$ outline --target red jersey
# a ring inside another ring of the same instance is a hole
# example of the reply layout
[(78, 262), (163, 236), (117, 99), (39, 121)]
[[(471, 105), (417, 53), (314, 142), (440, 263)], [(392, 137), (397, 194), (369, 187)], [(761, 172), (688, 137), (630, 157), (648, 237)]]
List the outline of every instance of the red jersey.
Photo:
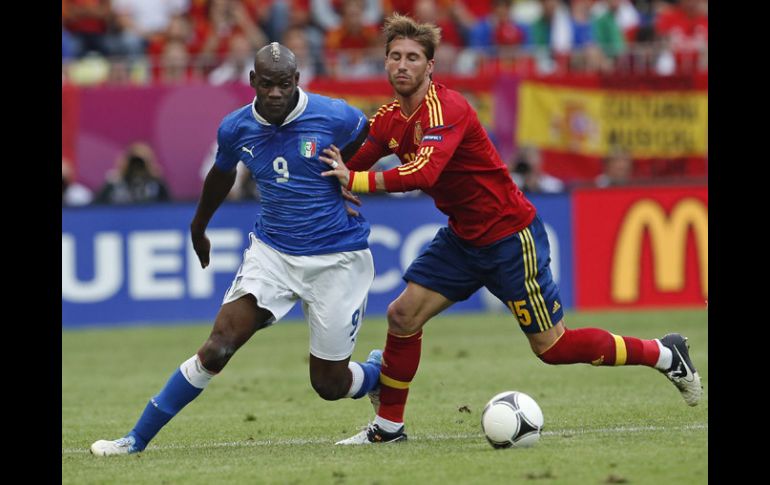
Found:
[(401, 166), (383, 172), (387, 192), (400, 192), (419, 189), (432, 197), (437, 208), (449, 217), (449, 226), (457, 236), (475, 246), (487, 246), (527, 227), (535, 216), (535, 209), (512, 180), (507, 169), (481, 124), (475, 111), (460, 93), (432, 81), (427, 95), (413, 114), (407, 118), (402, 112), (398, 101), (383, 105), (370, 120), (370, 131), (366, 142), (346, 165), (350, 170), (359, 171), (368, 169), (383, 156), (394, 153), (401, 159)]

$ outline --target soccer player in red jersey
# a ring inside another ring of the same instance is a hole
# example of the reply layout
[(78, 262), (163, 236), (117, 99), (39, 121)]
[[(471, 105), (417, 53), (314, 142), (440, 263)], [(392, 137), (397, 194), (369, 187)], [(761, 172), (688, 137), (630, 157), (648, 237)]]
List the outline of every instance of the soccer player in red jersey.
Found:
[[(699, 376), (690, 360), (686, 339), (677, 333), (649, 340), (616, 335), (599, 328), (568, 329), (564, 324), (559, 292), (549, 269), (550, 251), (545, 229), (534, 207), (516, 186), (472, 108), (461, 94), (433, 81), (434, 53), (441, 37), (438, 27), (396, 14), (385, 20), (386, 55), (385, 68), (397, 100), (381, 107), (371, 119), (368, 140), (345, 165), (336, 146), (326, 149), (322, 158), (332, 169), (322, 175), (337, 177), (342, 185), (355, 192), (400, 192), (419, 189), (432, 197), (438, 209), (449, 216), (448, 226), (440, 229), (431, 243), (405, 271), (406, 288), (387, 310), (388, 328), (378, 391), (369, 394), (378, 412), (373, 423), (358, 434), (337, 444), (362, 444), (405, 441), (403, 415), (410, 383), (417, 372), (421, 349), (422, 328), (427, 321), (456, 302), (467, 299), (483, 286), (508, 306), (528, 338), (533, 352), (547, 364), (644, 365), (659, 369), (678, 387), (688, 405), (695, 406), (703, 393)], [(397, 153), (402, 165), (382, 172), (366, 172), (381, 156)]]

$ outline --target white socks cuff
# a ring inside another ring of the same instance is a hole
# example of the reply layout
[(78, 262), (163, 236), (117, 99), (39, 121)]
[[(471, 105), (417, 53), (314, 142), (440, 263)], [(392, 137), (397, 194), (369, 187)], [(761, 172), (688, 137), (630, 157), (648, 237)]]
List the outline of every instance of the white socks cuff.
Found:
[(193, 386), (200, 389), (204, 389), (215, 374), (208, 371), (203, 367), (197, 354), (184, 362), (180, 366), (180, 371), (187, 381)]
[(348, 367), (352, 375), (352, 379), (351, 386), (348, 392), (345, 397), (352, 397), (360, 390), (364, 380), (364, 372), (362, 367), (356, 362), (349, 362)]
[(672, 361), (672, 353), (670, 349), (662, 345), (659, 339), (655, 339), (660, 351), (658, 360), (655, 365), (655, 368), (661, 370), (666, 371), (671, 367)]
[(403, 425), (403, 423), (397, 423), (386, 419), (381, 417), (382, 416), (377, 415), (374, 420), (374, 423), (378, 425), (380, 429), (386, 432), (391, 433), (397, 432)]

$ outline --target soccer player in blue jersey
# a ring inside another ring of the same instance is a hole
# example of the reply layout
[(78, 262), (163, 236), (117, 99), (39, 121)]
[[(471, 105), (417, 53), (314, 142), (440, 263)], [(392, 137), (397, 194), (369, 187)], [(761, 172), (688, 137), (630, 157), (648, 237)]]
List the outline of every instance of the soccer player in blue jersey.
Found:
[(210, 242), (204, 231), (234, 183), (237, 161), (242, 161), (251, 171), (260, 189), (262, 207), (241, 266), (225, 296), (210, 335), (197, 352), (177, 368), (161, 391), (150, 400), (132, 431), (118, 440), (99, 440), (92, 444), (90, 450), (97, 457), (141, 452), (167, 422), (202, 392), (211, 379), (222, 370), (236, 351), (257, 331), (283, 318), (300, 299), (310, 328), (310, 383), (322, 399), (360, 398), (377, 386), (380, 372), (381, 352), (373, 351), (365, 363), (350, 362), (374, 274), (373, 260), (367, 242), (369, 224), (345, 204), (345, 199), (356, 201), (348, 192), (344, 198), (337, 180), (319, 175), (326, 165), (318, 159), (320, 148), (332, 145), (344, 147), (344, 160), (354, 154), (369, 132), (365, 114), (342, 101), (308, 93), (298, 87), (299, 75), (294, 54), (284, 46), (274, 42), (258, 51), (249, 81), (256, 93), (253, 102), (227, 115), (219, 126), (216, 162), (207, 175), (197, 209), (190, 227), (193, 246), (203, 268), (209, 264)]

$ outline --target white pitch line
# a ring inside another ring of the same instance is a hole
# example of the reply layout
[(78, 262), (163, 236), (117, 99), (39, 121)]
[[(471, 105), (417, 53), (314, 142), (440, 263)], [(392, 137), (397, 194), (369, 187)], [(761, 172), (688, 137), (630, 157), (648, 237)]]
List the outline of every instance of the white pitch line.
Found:
[[(219, 442), (190, 445), (169, 445), (151, 446), (149, 450), (188, 449), (265, 446), (303, 445), (314, 444), (331, 444), (335, 441), (328, 438), (315, 438), (311, 439), (255, 440), (246, 440), (231, 442)], [(634, 433), (654, 431), (679, 431), (708, 429), (708, 425), (701, 423), (675, 427), (654, 426), (601, 428), (593, 429), (588, 428), (553, 430), (555, 431), (543, 431), (543, 436), (577, 435), (599, 433), (607, 434), (618, 433)], [(409, 441), (442, 441), (466, 439), (484, 438), (480, 432), (475, 434), (437, 435), (424, 435), (414, 438), (410, 438)], [(62, 448), (62, 454), (89, 454), (89, 449), (73, 448)]]

